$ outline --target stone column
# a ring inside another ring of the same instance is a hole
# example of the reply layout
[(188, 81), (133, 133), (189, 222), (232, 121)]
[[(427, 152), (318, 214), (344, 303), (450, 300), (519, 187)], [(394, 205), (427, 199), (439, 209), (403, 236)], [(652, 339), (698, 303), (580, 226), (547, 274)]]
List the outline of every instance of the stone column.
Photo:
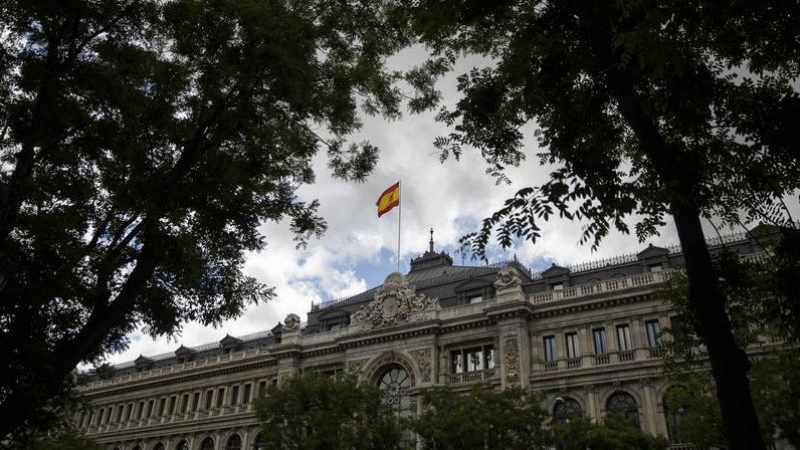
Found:
[(594, 385), (585, 385), (584, 390), (585, 394), (587, 411), (586, 412), (588, 416), (592, 418), (596, 421), (600, 421), (600, 412), (599, 407), (597, 401), (597, 397), (596, 390)]
[(656, 425), (656, 404), (653, 387), (650, 378), (644, 378), (640, 380), (642, 391), (642, 402), (643, 404), (645, 431), (653, 435), (657, 435), (658, 433)]

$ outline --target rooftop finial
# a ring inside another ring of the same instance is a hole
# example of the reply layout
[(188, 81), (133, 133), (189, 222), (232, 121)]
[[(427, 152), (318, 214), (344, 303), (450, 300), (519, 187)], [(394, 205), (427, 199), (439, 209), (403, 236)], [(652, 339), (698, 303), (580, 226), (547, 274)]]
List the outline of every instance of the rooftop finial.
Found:
[(431, 235), (429, 244), (430, 248), (430, 252), (433, 253), (434, 251), (434, 244), (433, 237), (434, 231), (432, 227), (430, 230), (430, 235)]

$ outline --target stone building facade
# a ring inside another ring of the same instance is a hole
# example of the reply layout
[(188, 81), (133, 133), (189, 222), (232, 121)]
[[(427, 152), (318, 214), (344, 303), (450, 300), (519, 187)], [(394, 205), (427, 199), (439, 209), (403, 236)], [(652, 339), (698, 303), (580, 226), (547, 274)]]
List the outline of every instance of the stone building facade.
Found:
[[(434, 252), (432, 240), (428, 251), (412, 260), (409, 274), (391, 273), (382, 285), (347, 299), (314, 305), (303, 325), (294, 313), (269, 331), (239, 337), (227, 336), (219, 342), (193, 348), (181, 346), (170, 354), (146, 357), (116, 367), (111, 378), (100, 379), (93, 375), (79, 390), (94, 408), (76, 414), (75, 421), (88, 437), (108, 446), (108, 450), (258, 450), (259, 425), (253, 409), (253, 399), (285, 377), (308, 371), (356, 373), (363, 381), (380, 385), (387, 399), (400, 407), (400, 414), (411, 415), (420, 412), (419, 392), (437, 384), (465, 390), (476, 383), (490, 383), (498, 388), (520, 385), (546, 393), (547, 407), (558, 421), (579, 413), (600, 419), (611, 410), (626, 415), (648, 433), (676, 438), (673, 428), (681, 413), (664, 404), (664, 393), (670, 388), (661, 375), (663, 349), (661, 331), (670, 327), (675, 316), (658, 292), (683, 259), (679, 248), (648, 247), (638, 253), (568, 268), (554, 266), (537, 275), (514, 261), (499, 265), (480, 267), (454, 265), (450, 255)], [(742, 233), (708, 242), (713, 252), (724, 246), (748, 258), (758, 258), (762, 251), (757, 242)], [(754, 351), (768, 351), (772, 343), (766, 342)]]

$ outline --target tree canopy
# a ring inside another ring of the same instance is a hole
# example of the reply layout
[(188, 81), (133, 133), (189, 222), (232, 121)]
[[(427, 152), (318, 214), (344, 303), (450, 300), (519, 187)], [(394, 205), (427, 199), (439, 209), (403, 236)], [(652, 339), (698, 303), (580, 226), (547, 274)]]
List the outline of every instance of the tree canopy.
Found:
[(689, 280), (689, 302), (706, 343), (728, 435), (735, 448), (764, 449), (748, 383), (749, 360), (734, 338), (725, 308), (725, 293), (711, 276), (712, 264), (700, 220), (714, 215), (735, 226), (755, 220), (786, 223), (791, 219), (782, 198), (796, 192), (800, 178), (798, 149), (800, 96), (793, 82), (800, 72), (796, 5), (777, 1), (768, 8), (743, 1), (712, 3), (697, 1), (623, 1), (619, 2), (512, 0), (494, 2), (422, 0), (408, 10), (409, 25), (440, 62), (452, 68), (460, 56), (472, 54), (482, 55), (492, 63), (463, 74), (457, 79), (461, 98), (453, 107), (443, 107), (436, 118), (453, 130), (435, 141), (443, 156), (459, 157), (466, 147), (476, 147), (502, 181), (504, 168), (527, 157), (525, 126), (532, 123), (540, 161), (556, 165), (552, 174), (539, 185), (522, 189), (465, 241), (480, 257), (493, 235), (506, 247), (518, 236), (535, 241), (540, 237), (539, 221), (556, 216), (586, 221), (581, 241), (597, 246), (612, 228), (625, 232), (633, 231), (627, 221), (636, 220), (633, 229), (641, 240), (655, 234), (671, 215), (678, 231)]
[(417, 433), (424, 448), (444, 450), (469, 449), (480, 450), (487, 448), (508, 449), (548, 449), (551, 444), (551, 432), (546, 427), (549, 421), (549, 413), (543, 408), (541, 395), (528, 389), (514, 388), (497, 391), (490, 387), (478, 386), (465, 393), (457, 392), (447, 388), (433, 388), (425, 391), (422, 396), (424, 412), (413, 421), (413, 430)]
[(263, 444), (267, 450), (312, 450), (316, 449), (369, 450), (394, 449), (398, 448), (401, 436), (401, 425), (391, 408), (383, 403), (378, 387), (367, 383), (359, 383), (356, 377), (347, 375), (332, 377), (311, 373), (285, 379), (282, 384), (270, 387), (265, 395), (256, 401), (256, 412), (262, 424), (261, 433)]
[[(384, 68), (383, 59), (409, 42), (375, 3), (352, 2), (246, 0), (233, 2), (220, 0), (8, 1), (0, 4), (0, 271), (0, 359), (5, 363), (0, 379), (0, 440), (28, 422), (65, 388), (68, 374), (81, 362), (94, 362), (103, 354), (126, 347), (125, 335), (139, 325), (153, 335), (176, 333), (188, 319), (212, 326), (239, 314), (245, 304), (271, 299), (274, 291), (242, 272), (244, 253), (264, 249), (267, 243), (258, 226), (265, 221), (288, 220), (299, 244), (325, 230), (325, 221), (316, 214), (317, 202), (296, 196), (297, 187), (315, 180), (310, 159), (324, 148), (334, 175), (347, 180), (360, 180), (373, 169), (379, 149), (354, 137), (360, 126), (359, 111), (396, 119), (404, 98), (396, 84), (404, 75)], [(422, 86), (427, 68), (420, 68), (404, 78), (413, 86)], [(428, 91), (410, 102), (424, 102)]]
[(638, 426), (634, 425), (622, 416), (610, 414), (601, 422), (595, 422), (585, 417), (575, 417), (566, 422), (554, 424), (555, 448), (559, 450), (664, 450), (668, 448), (669, 444), (668, 440), (661, 436), (652, 436), (643, 432)]

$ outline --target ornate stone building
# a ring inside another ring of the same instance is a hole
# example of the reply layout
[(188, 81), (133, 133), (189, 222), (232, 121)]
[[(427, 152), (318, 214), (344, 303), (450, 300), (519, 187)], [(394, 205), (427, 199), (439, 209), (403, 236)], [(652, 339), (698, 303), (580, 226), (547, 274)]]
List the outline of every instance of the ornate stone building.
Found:
[[(429, 251), (411, 261), (409, 274), (391, 273), (382, 285), (347, 299), (314, 305), (305, 324), (293, 313), (271, 330), (245, 336), (226, 336), (221, 341), (194, 348), (181, 346), (173, 352), (118, 365), (110, 379), (92, 378), (80, 388), (83, 397), (93, 405), (93, 410), (76, 414), (75, 420), (87, 436), (115, 450), (257, 450), (259, 428), (252, 401), (268, 387), (291, 375), (307, 371), (356, 373), (363, 381), (378, 384), (403, 415), (415, 415), (422, 406), (418, 400), (420, 391), (437, 384), (466, 389), (476, 383), (490, 383), (498, 388), (521, 386), (545, 392), (549, 408), (557, 421), (578, 413), (600, 418), (612, 410), (634, 419), (644, 431), (675, 438), (674, 425), (681, 415), (664, 404), (664, 395), (670, 386), (661, 378), (662, 330), (670, 326), (675, 315), (659, 296), (659, 290), (682, 261), (680, 248), (648, 247), (641, 252), (569, 268), (554, 266), (537, 275), (514, 261), (499, 265), (480, 267), (454, 265), (450, 255), (434, 252), (432, 240)], [(708, 242), (713, 251), (725, 246), (748, 258), (758, 258), (762, 248), (742, 233)], [(773, 343), (767, 342), (752, 351), (767, 351)]]

